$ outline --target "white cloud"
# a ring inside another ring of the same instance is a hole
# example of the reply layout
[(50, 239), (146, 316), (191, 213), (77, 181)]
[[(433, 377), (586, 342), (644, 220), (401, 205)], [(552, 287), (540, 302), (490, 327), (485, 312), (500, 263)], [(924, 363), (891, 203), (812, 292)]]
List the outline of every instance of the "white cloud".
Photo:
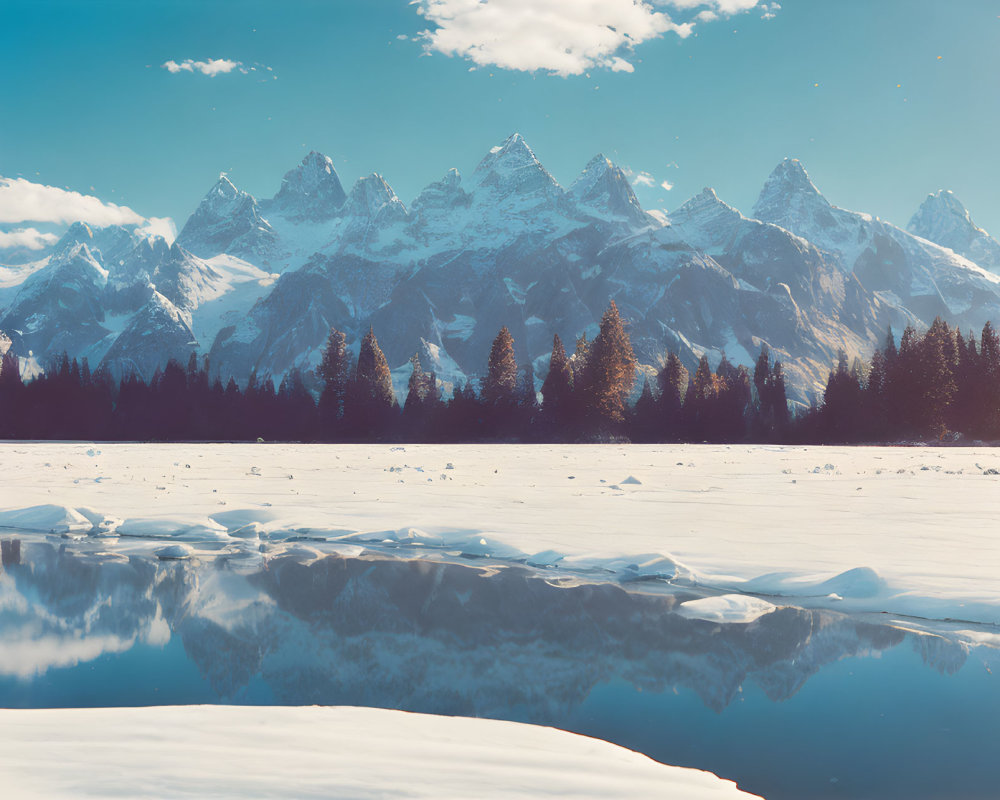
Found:
[(82, 221), (99, 226), (119, 224), (126, 225), (137, 225), (145, 222), (145, 218), (128, 207), (104, 202), (95, 197), (51, 186), (34, 183), (22, 178), (13, 179), (0, 177), (0, 223), (42, 222), (63, 223)]
[(638, 185), (646, 187), (651, 187), (656, 185), (656, 180), (649, 172), (639, 172), (632, 177), (632, 181), (633, 185)]
[(136, 228), (138, 233), (145, 236), (158, 236), (164, 238), (168, 243), (172, 244), (177, 235), (177, 231), (176, 226), (172, 218), (166, 217), (151, 217), (146, 219), (145, 223)]
[(34, 227), (17, 229), (9, 232), (0, 231), (0, 250), (15, 248), (21, 248), (29, 250), (40, 250), (55, 243), (59, 238), (54, 234), (41, 232)]
[(667, 180), (665, 180), (660, 183), (661, 188), (662, 188), (666, 191), (670, 191), (674, 188), (674, 184)]
[[(96, 197), (51, 186), (31, 182), (22, 178), (0, 178), (0, 224), (46, 223), (67, 224), (80, 221), (99, 227), (114, 225), (136, 226), (140, 233), (161, 235), (172, 242), (176, 230), (173, 222), (170, 218), (144, 217), (128, 207), (105, 202)], [(0, 233), (0, 248), (19, 246), (39, 249), (23, 242), (40, 243), (39, 247), (52, 243), (51, 234), (42, 234), (31, 227), (5, 234)], [(21, 242), (16, 242), (10, 237), (18, 237)]]
[(749, 11), (758, 6), (760, 0), (660, 0), (660, 5), (668, 5), (677, 9), (684, 10), (703, 9), (722, 16), (731, 16)]
[(227, 59), (210, 59), (203, 61), (196, 61), (189, 58), (181, 62), (170, 60), (162, 64), (162, 68), (167, 69), (169, 73), (176, 74), (182, 72), (197, 72), (210, 77), (231, 72), (236, 68), (245, 75), (249, 70), (240, 62)]
[(774, 19), (777, 13), (781, 8), (780, 4), (776, 2), (764, 3), (761, 6), (761, 19), (766, 20)]
[(562, 76), (582, 74), (592, 68), (606, 68), (616, 71), (632, 72), (634, 67), (627, 57), (636, 45), (670, 32), (686, 38), (694, 28), (692, 23), (677, 24), (664, 12), (641, 0), (412, 0), (418, 11), (433, 27), (421, 32), (426, 53), (434, 51), (467, 59), (478, 65), (525, 71), (539, 70)]

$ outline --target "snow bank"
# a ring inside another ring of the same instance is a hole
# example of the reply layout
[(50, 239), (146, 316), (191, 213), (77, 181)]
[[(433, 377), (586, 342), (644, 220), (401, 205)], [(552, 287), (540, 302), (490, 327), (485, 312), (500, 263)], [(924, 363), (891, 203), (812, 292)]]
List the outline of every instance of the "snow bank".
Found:
[(0, 764), (5, 796), (23, 798), (154, 796), (166, 798), (238, 797), (243, 798), (436, 798), (601, 798), (672, 797), (687, 800), (722, 800), (753, 797), (709, 773), (659, 764), (644, 756), (609, 743), (549, 728), (490, 720), (432, 716), (386, 710), (345, 707), (261, 707), (191, 706), (103, 709), (0, 711)]
[(1000, 623), (1000, 548), (991, 530), (1000, 515), (1000, 454), (988, 448), (809, 448), (709, 446), (247, 445), (2, 443), (0, 453), (7, 504), (15, 497), (22, 507), (0, 513), (0, 526), (68, 534), (88, 531), (218, 547), (275, 548), (287, 541), (306, 540), (328, 549), (347, 545), (413, 552), (420, 548), (463, 557), (500, 559), (619, 580), (663, 580), (815, 606)]
[(45, 533), (67, 533), (88, 531), (94, 526), (88, 518), (76, 510), (65, 506), (50, 504), (0, 511), (0, 528), (6, 528)]

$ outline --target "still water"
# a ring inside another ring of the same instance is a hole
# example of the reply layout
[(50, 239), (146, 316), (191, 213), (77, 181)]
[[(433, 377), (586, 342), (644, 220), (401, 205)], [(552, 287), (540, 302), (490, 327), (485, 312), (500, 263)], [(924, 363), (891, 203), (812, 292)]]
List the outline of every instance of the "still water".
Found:
[(1000, 750), (1000, 656), (995, 629), (879, 616), (858, 617), (822, 610), (783, 607), (750, 623), (723, 624), (684, 617), (674, 612), (693, 590), (653, 584), (623, 585), (570, 578), (517, 565), (423, 557), (400, 558), (367, 551), (333, 553), (298, 544), (274, 553), (219, 551), (180, 561), (160, 560), (147, 552), (116, 550), (106, 543), (29, 535), (3, 538), (0, 580), (0, 706), (21, 708), (210, 703), (367, 705), (434, 713), (502, 718), (555, 726), (619, 743), (662, 761), (710, 770), (765, 798), (996, 798), (1000, 793), (994, 759)]

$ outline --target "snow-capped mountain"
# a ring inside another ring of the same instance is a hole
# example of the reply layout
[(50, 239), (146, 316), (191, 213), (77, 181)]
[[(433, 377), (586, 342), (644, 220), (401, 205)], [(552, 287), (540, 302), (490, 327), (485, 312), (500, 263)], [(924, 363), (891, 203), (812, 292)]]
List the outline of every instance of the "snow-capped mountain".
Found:
[(843, 271), (854, 273), (865, 288), (878, 294), (883, 301), (908, 311), (926, 325), (938, 316), (958, 325), (979, 328), (988, 320), (1000, 319), (1000, 277), (947, 248), (933, 243), (870, 215), (841, 209), (829, 203), (811, 181), (798, 160), (784, 160), (768, 179), (753, 210), (755, 218), (778, 225), (808, 240), (830, 256)]
[(566, 189), (546, 170), (522, 136), (514, 134), (488, 151), (466, 179), (456, 168), (428, 186), (407, 206), (377, 172), (358, 179), (346, 193), (330, 158), (313, 151), (285, 175), (274, 197), (257, 200), (222, 174), (188, 220), (174, 244), (121, 225), (99, 230), (77, 223), (38, 261), (0, 273), (0, 328), (10, 335), (16, 352), (44, 360), (62, 351), (147, 377), (169, 357), (184, 357), (191, 349), (209, 356), (219, 377), (245, 380), (252, 370), (278, 377), (295, 366), (307, 372), (317, 364), (330, 326), (342, 328), (355, 343), (372, 324), (402, 389), (413, 352), (448, 385), (482, 374), (493, 337), (504, 324), (513, 332), (519, 363), (532, 366), (540, 387), (554, 333), (571, 343), (584, 330), (592, 336), (610, 298), (623, 310), (640, 361), (651, 368), (661, 363), (668, 348), (677, 350), (692, 369), (702, 354), (751, 366), (763, 342), (785, 362), (791, 396), (804, 403), (821, 389), (838, 350), (865, 357), (883, 340), (888, 325), (929, 324), (937, 314), (965, 328), (1000, 319), (1000, 276), (989, 271), (997, 243), (973, 225), (968, 214), (948, 192), (930, 196), (906, 231), (872, 216), (836, 207), (819, 192), (798, 160), (784, 160), (769, 177), (749, 218), (707, 189), (667, 216), (642, 209), (623, 170), (601, 154), (594, 157)]
[(908, 223), (907, 229), (910, 233), (950, 249), (989, 270), (1000, 271), (1000, 243), (972, 221), (969, 212), (951, 191), (940, 190), (929, 195)]
[(267, 220), (262, 217), (260, 208), (255, 198), (237, 188), (223, 173), (187, 222), (177, 238), (177, 243), (193, 254), (206, 258), (222, 253), (247, 257), (251, 260), (267, 262), (275, 246), (276, 234)]
[(263, 204), (264, 213), (277, 212), (289, 218), (320, 220), (332, 218), (346, 201), (346, 195), (332, 161), (329, 157), (312, 151), (304, 158), (302, 163), (284, 176), (280, 189), (272, 200)]

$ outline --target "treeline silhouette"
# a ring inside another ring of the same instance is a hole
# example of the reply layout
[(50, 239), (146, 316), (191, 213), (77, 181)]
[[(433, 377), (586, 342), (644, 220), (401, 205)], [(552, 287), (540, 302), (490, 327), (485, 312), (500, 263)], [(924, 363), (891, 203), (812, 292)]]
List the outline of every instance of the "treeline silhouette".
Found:
[(763, 346), (753, 370), (722, 360), (713, 372), (704, 355), (692, 375), (671, 351), (654, 379), (646, 378), (637, 402), (629, 404), (636, 382), (637, 362), (616, 305), (612, 301), (592, 342), (582, 335), (570, 356), (557, 335), (539, 401), (531, 365), (519, 370), (511, 334), (504, 326), (494, 341), (478, 392), (471, 382), (457, 388), (444, 400), (435, 373), (425, 371), (414, 354), (405, 403), (400, 407), (394, 394), (388, 364), (371, 329), (362, 339), (357, 360), (352, 358), (343, 332), (331, 329), (316, 376), (323, 386), (317, 402), (298, 369), (291, 370), (276, 387), (270, 376), (251, 375), (245, 388), (210, 377), (209, 365), (192, 354), (186, 367), (172, 360), (147, 383), (131, 374), (117, 381), (104, 366), (91, 373), (88, 363), (63, 356), (41, 376), (23, 384), (12, 352), (0, 364), (0, 438), (112, 441), (525, 442), (627, 441), (639, 442), (792, 443), (888, 442), (909, 439), (1000, 438), (1000, 339), (988, 322), (978, 342), (937, 320), (922, 337), (908, 326), (897, 347), (891, 329), (884, 345), (867, 363), (841, 354), (821, 398), (810, 409), (790, 414), (782, 367)]

